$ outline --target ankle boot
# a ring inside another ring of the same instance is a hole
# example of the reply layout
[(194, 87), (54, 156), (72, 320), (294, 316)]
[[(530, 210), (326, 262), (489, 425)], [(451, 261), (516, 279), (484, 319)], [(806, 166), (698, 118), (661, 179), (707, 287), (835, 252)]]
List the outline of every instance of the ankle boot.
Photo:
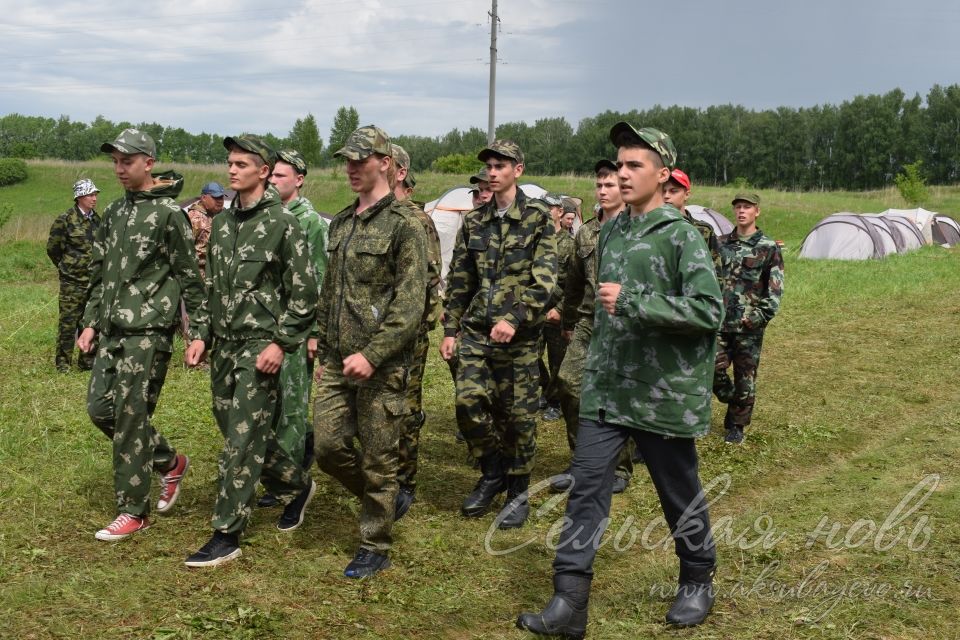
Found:
[(713, 585), (714, 568), (707, 569), (686, 567), (681, 565), (678, 588), (676, 597), (666, 616), (666, 620), (668, 624), (684, 627), (696, 626), (702, 623), (710, 612), (715, 599), (715, 591)]
[(467, 517), (479, 517), (486, 513), (495, 497), (506, 489), (506, 482), (503, 461), (499, 452), (484, 455), (480, 460), (482, 475), (472, 492), (467, 496), (462, 505), (462, 514)]
[(591, 579), (587, 577), (568, 574), (556, 574), (554, 578), (554, 595), (541, 613), (525, 612), (520, 614), (516, 622), (517, 627), (539, 635), (557, 636), (577, 640), (582, 639), (585, 634), (588, 612), (588, 603)]
[(529, 486), (529, 475), (512, 475), (507, 477), (507, 496), (506, 503), (496, 518), (499, 529), (509, 529), (521, 527), (527, 519), (529, 512), (529, 507), (527, 491)]

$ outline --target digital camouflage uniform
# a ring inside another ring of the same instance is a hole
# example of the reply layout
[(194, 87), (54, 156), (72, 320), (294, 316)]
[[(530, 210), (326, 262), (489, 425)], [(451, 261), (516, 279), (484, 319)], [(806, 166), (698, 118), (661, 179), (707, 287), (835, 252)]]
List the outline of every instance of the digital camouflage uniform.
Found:
[[(497, 217), (496, 198), (465, 216), (456, 242), (447, 278), (444, 337), (454, 337), (460, 334), (456, 383), (456, 408), (458, 424), (475, 459), (497, 453), (504, 458), (509, 476), (529, 476), (534, 464), (539, 387), (538, 354), (546, 308), (556, 282), (557, 266), (555, 230), (548, 205), (540, 200), (528, 199), (518, 187), (515, 201), (503, 217)], [(517, 330), (510, 343), (503, 344), (492, 341), (490, 331), (502, 319)]]
[[(719, 334), (713, 390), (719, 400), (728, 405), (725, 420), (725, 427), (750, 425), (755, 399), (755, 385), (765, 327), (778, 311), (784, 283), (783, 259), (778, 244), (759, 230), (749, 237), (741, 238), (735, 230), (720, 239), (720, 250), (722, 265), (719, 274), (725, 309), (725, 318)], [(733, 368), (733, 380), (728, 373), (731, 364)]]
[(403, 201), (422, 226), (426, 244), (427, 266), (424, 307), (417, 334), (412, 363), (410, 368), (407, 395), (408, 413), (400, 435), (398, 481), (401, 486), (415, 487), (418, 462), (419, 435), (425, 420), (422, 403), (423, 378), (429, 349), (429, 332), (435, 328), (442, 312), (439, 288), (441, 281), (441, 268), (442, 262), (439, 236), (433, 221), (418, 205), (410, 201)]
[[(294, 352), (287, 354), (282, 365), (280, 375), (280, 386), (283, 396), (283, 412), (276, 432), (277, 442), (296, 460), (305, 461), (312, 452), (306, 452), (306, 446), (312, 432), (312, 424), (309, 419), (309, 404), (312, 387), (313, 363), (308, 361), (307, 346), (305, 342)], [(299, 195), (285, 206), (297, 220), (306, 238), (310, 260), (319, 287), (326, 267), (328, 223), (317, 213), (308, 199)]]
[[(150, 423), (165, 377), (172, 351), (173, 334), (179, 321), (178, 304), (182, 297), (191, 318), (204, 319), (203, 303), (205, 292), (196, 259), (191, 231), (175, 200), (183, 186), (183, 177), (171, 171), (154, 175), (155, 187), (145, 192), (129, 192), (106, 208), (96, 235), (90, 268), (91, 286), (82, 324), (98, 331), (98, 347), (89, 385), (87, 406), (92, 422), (113, 441), (114, 488), (119, 512), (141, 517), (148, 513), (151, 471), (166, 471), (175, 463), (176, 452)], [(196, 326), (191, 328), (190, 339), (203, 339)]]
[[(337, 214), (330, 226), (327, 267), (317, 317), (319, 327), (318, 366), (325, 367), (314, 402), (314, 427), (318, 465), (360, 499), (360, 547), (384, 555), (391, 547), (397, 483), (399, 437), (409, 411), (406, 395), (417, 333), (424, 314), (425, 284), (427, 280), (426, 240), (421, 224), (408, 206), (396, 200), (392, 193), (357, 214), (358, 200)], [(343, 359), (358, 352), (376, 369), (369, 380), (349, 379), (343, 375)]]
[(203, 205), (200, 199), (187, 209), (187, 215), (192, 229), (196, 253), (197, 260), (201, 270), (205, 270), (206, 261), (210, 236), (214, 215), (209, 213)]
[[(562, 325), (544, 321), (543, 327), (543, 338), (539, 351), (538, 363), (542, 396), (550, 406), (556, 406), (560, 403), (557, 388), (557, 376), (568, 346), (562, 335)], [(562, 314), (564, 302), (568, 266), (575, 251), (575, 240), (565, 229), (554, 233), (556, 239), (558, 268), (555, 286), (545, 310), (555, 309)], [(549, 368), (544, 360), (544, 351), (549, 361)]]
[(214, 218), (206, 272), (209, 292), (211, 355), (211, 381), (213, 413), (225, 441), (219, 462), (219, 489), (212, 519), (213, 529), (230, 535), (244, 531), (252, 509), (258, 480), (284, 505), (309, 486), (309, 474), (302, 468), (302, 459), (294, 459), (277, 441), (276, 430), (281, 414), (280, 375), (269, 375), (255, 369), (258, 356), (272, 341), (288, 355), (299, 351), (313, 326), (317, 298), (317, 287), (306, 238), (295, 218), (284, 208), (275, 187), (269, 186), (258, 201), (243, 209), (239, 195), (228, 208)]
[[(55, 355), (55, 364), (58, 370), (67, 370), (71, 364), (74, 347), (89, 292), (90, 268), (95, 232), (100, 223), (100, 216), (93, 210), (85, 216), (76, 205), (56, 218), (50, 230), (46, 250), (50, 259), (59, 272), (59, 315), (57, 345)], [(78, 358), (78, 367), (87, 370), (93, 365), (94, 355), (79, 353)]]

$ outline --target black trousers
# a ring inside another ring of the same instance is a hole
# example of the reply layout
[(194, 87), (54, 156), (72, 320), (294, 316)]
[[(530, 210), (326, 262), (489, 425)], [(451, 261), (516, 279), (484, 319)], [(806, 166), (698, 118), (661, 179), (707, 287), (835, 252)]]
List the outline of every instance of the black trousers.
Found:
[(706, 503), (699, 478), (696, 446), (693, 438), (668, 438), (657, 434), (604, 422), (581, 419), (571, 471), (574, 480), (566, 508), (567, 525), (558, 540), (557, 554), (553, 566), (555, 573), (593, 576), (593, 564), (601, 537), (608, 523), (615, 469), (620, 452), (631, 437), (643, 458), (659, 497), (664, 516), (674, 540), (676, 553), (682, 565), (694, 569), (710, 569), (714, 567), (716, 556)]

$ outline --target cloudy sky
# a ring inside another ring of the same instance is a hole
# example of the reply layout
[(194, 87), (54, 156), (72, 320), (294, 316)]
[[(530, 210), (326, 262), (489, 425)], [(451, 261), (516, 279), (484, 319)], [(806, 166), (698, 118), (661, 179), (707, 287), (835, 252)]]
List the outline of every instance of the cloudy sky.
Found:
[[(338, 105), (354, 105), (363, 123), (375, 123), (396, 134), (440, 135), (454, 128), (487, 127), (490, 0), (293, 0), (278, 3), (231, 0), (149, 3), (0, 0), (0, 115), (13, 112), (88, 121), (101, 114), (113, 121), (146, 121), (227, 135), (242, 131), (286, 135), (296, 119), (313, 112), (325, 138)], [(686, 0), (680, 3), (643, 0), (500, 0), (499, 62), (497, 69), (497, 123), (564, 115), (572, 124), (600, 112), (676, 104), (692, 106), (733, 103), (756, 109), (841, 102), (858, 94), (885, 92), (897, 87), (924, 96), (933, 84), (960, 84), (960, 2), (953, 0), (803, 0)]]

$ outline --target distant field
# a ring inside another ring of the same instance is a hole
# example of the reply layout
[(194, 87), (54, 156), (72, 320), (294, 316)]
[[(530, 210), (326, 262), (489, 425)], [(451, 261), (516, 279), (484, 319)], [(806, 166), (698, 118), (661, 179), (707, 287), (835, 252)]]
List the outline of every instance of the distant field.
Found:
[[(904, 206), (894, 190), (865, 193), (794, 193), (763, 191), (762, 228), (786, 243), (786, 290), (782, 311), (766, 332), (756, 413), (743, 448), (722, 444), (719, 407), (714, 412), (715, 431), (699, 443), (702, 479), (713, 485), (711, 515), (718, 540), (720, 596), (709, 622), (694, 630), (671, 632), (662, 625), (677, 561), (655, 521), (659, 508), (648, 477), (639, 468), (626, 494), (614, 498), (610, 540), (598, 555), (588, 638), (955, 639), (960, 573), (960, 397), (957, 317), (960, 312), (960, 249), (933, 247), (875, 262), (816, 262), (797, 259), (798, 244), (815, 221), (837, 210), (864, 212)], [(422, 439), (419, 499), (397, 528), (393, 568), (370, 582), (350, 582), (340, 575), (355, 549), (357, 502), (316, 469), (320, 489), (300, 530), (283, 536), (274, 527), (277, 511), (256, 512), (239, 561), (211, 571), (188, 571), (181, 560), (208, 538), (221, 440), (210, 413), (209, 374), (172, 365), (154, 423), (194, 461), (178, 507), (139, 537), (115, 544), (94, 541), (93, 532), (113, 517), (109, 444), (89, 422), (85, 408), (86, 375), (57, 375), (52, 364), (56, 314), (56, 278), (41, 245), (53, 216), (71, 204), (70, 184), (79, 176), (94, 178), (105, 202), (120, 194), (109, 166), (102, 163), (32, 163), (27, 183), (0, 189), (0, 206), (9, 203), (16, 214), (0, 232), (0, 583), (0, 638), (342, 638), (389, 639), (530, 638), (512, 627), (518, 611), (542, 605), (550, 595), (550, 528), (563, 511), (542, 494), (532, 498), (536, 511), (524, 529), (487, 535), (492, 516), (469, 522), (458, 515), (458, 505), (477, 477), (454, 438), (453, 387), (433, 344), (425, 381), (426, 425)], [(563, 426), (542, 422), (535, 483), (564, 468), (568, 460)], [(307, 194), (322, 210), (337, 211), (351, 199), (342, 172), (310, 173)], [(590, 179), (560, 176), (530, 180), (592, 201)], [(420, 174), (418, 197), (427, 201), (466, 177)], [(694, 202), (728, 213), (732, 189), (695, 188)], [(186, 197), (225, 173), (218, 167), (186, 167)], [(960, 213), (960, 188), (935, 188), (928, 209)]]

